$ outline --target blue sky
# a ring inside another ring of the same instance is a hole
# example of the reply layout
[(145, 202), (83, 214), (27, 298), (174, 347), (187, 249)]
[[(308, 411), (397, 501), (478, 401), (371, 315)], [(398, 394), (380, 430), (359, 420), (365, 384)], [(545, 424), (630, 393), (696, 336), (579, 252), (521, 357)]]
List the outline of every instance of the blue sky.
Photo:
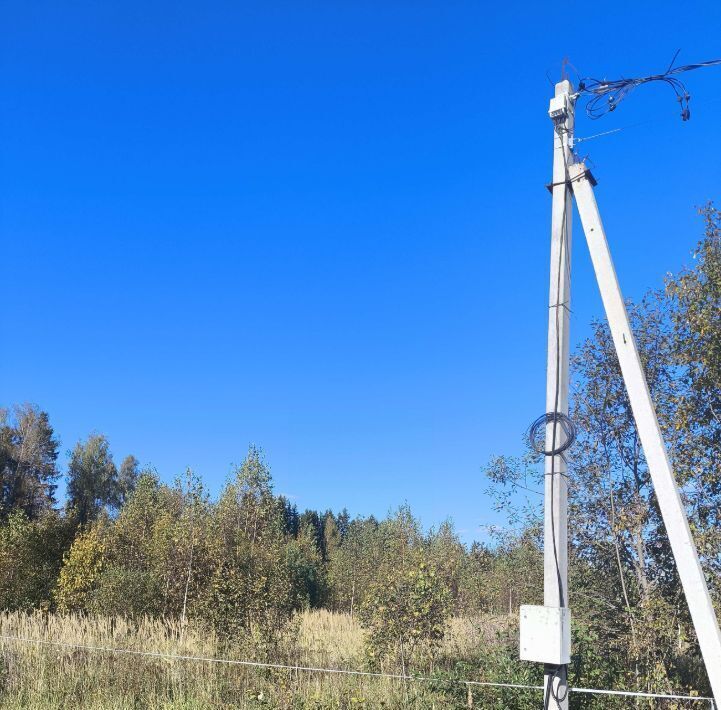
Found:
[[(499, 521), (486, 498), (481, 468), (493, 454), (518, 452), (527, 423), (543, 412), (550, 197), (551, 126), (545, 110), (564, 55), (585, 75), (613, 77), (657, 72), (680, 46), (680, 64), (721, 56), (721, 3), (709, 2), (572, 3), (553, 9), (547, 3), (407, 2), (3, 3), (0, 77), (2, 285), (4, 345), (0, 370), (1, 403), (32, 401), (49, 411), (65, 451), (93, 430), (108, 435), (117, 460), (131, 452), (169, 480), (190, 465), (217, 491), (233, 462), (240, 462), (251, 441), (265, 449), (278, 489), (302, 507), (348, 507), (352, 514), (382, 514), (406, 500), (428, 526), (451, 516), (468, 541), (480, 525)], [(596, 165), (597, 195), (626, 296), (638, 296), (686, 262), (701, 229), (694, 208), (721, 191), (721, 68), (688, 74), (693, 120), (682, 124), (671, 93), (657, 85), (639, 90), (613, 115), (596, 122), (579, 117), (578, 136), (646, 121), (653, 122), (581, 145)], [(577, 343), (601, 309), (580, 228), (576, 221), (572, 337)]]

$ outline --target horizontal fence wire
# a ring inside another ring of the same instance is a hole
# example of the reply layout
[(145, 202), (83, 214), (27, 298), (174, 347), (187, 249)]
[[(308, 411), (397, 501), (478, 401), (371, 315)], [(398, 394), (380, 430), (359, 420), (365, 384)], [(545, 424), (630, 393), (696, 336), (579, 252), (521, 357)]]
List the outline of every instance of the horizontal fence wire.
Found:
[[(450, 682), (468, 686), (540, 691), (544, 690), (545, 686), (460, 679), (444, 679), (418, 675), (395, 674), (347, 669), (328, 668), (211, 657), (176, 654), (54, 641), (7, 635), (0, 635), (0, 641), (23, 643), (121, 655), (128, 655), (178, 661), (197, 662), (313, 673), (318, 673), (392, 679), (394, 680), (428, 682)], [(571, 687), (569, 692), (591, 694), (669, 700), (681, 700), (706, 703), (710, 710), (716, 710), (714, 699), (710, 697), (652, 693), (648, 692), (581, 688)]]

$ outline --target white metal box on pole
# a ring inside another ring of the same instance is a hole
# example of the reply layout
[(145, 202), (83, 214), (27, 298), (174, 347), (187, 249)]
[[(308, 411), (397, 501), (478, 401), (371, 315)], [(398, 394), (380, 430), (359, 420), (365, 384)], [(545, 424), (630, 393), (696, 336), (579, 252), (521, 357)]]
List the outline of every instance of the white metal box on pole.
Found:
[(529, 605), (521, 605), (520, 610), (520, 658), (523, 660), (559, 666), (570, 663), (571, 617), (570, 610), (566, 607), (553, 607)]

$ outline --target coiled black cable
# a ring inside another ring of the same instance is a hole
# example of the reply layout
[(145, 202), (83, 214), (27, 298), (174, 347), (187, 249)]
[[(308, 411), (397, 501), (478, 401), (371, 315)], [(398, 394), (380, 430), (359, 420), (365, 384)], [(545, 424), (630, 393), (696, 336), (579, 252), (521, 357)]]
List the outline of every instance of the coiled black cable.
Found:
[[(577, 434), (577, 430), (576, 426), (568, 416), (560, 412), (548, 412), (535, 420), (528, 429), (527, 435), (530, 446), (538, 453), (544, 454), (546, 456), (555, 456), (565, 452), (575, 441)], [(557, 445), (554, 443), (551, 450), (546, 449), (546, 428), (548, 424), (553, 424), (561, 429), (565, 437), (554, 436), (554, 440), (561, 443)]]

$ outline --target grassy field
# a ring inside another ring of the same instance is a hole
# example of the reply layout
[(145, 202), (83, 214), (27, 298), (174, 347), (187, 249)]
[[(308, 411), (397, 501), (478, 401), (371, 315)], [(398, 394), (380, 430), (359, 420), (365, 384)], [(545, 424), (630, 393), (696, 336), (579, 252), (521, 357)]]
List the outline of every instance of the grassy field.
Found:
[[(435, 681), (412, 681), (279, 669), (260, 669), (190, 660), (178, 660), (3, 640), (0, 669), (0, 705), (4, 708), (307, 708), (400, 707), (417, 708), (469, 707), (468, 689), (458, 678), (484, 680), (499, 672), (498, 668), (485, 671), (469, 661), (484, 654), (512, 631), (509, 619), (492, 617), (481, 619), (453, 619), (443, 646), (433, 665), (410, 670), (433, 675)], [(350, 616), (319, 611), (302, 614), (272, 649), (247, 639), (233, 644), (223, 643), (211, 633), (190, 627), (183, 629), (178, 623), (149, 619), (132, 622), (124, 619), (13, 613), (0, 614), (0, 634), (50, 642), (200, 657), (270, 660), (291, 665), (352, 669), (364, 669), (363, 631)], [(473, 691), (473, 707), (494, 708), (525, 707), (534, 694), (478, 689)]]
[[(26, 642), (0, 638), (0, 708), (11, 710), (86, 709), (90, 710), (233, 708), (341, 709), (350, 708), (481, 708), (485, 710), (537, 710), (541, 693), (528, 690), (470, 687), (464, 681), (508, 682), (537, 685), (541, 682), (539, 666), (518, 662), (516, 619), (505, 615), (450, 619), (442, 647), (433, 659), (415, 657), (410, 663), (409, 673), (424, 679), (407, 680), (291, 669), (249, 667), (209, 662), (202, 658), (249, 660), (315, 668), (367, 670), (363, 630), (349, 615), (315, 611), (300, 614), (272, 645), (250, 638), (222, 641), (212, 633), (173, 621), (95, 617), (33, 613), (0, 613), (0, 636), (26, 638)], [(655, 701), (572, 694), (573, 710), (606, 710), (626, 708), (663, 708), (669, 710), (706, 707), (685, 701)], [(160, 653), (156, 656), (112, 652), (107, 649)], [(398, 673), (401, 668), (389, 666), (383, 672)], [(164, 654), (194, 659), (164, 659)]]

